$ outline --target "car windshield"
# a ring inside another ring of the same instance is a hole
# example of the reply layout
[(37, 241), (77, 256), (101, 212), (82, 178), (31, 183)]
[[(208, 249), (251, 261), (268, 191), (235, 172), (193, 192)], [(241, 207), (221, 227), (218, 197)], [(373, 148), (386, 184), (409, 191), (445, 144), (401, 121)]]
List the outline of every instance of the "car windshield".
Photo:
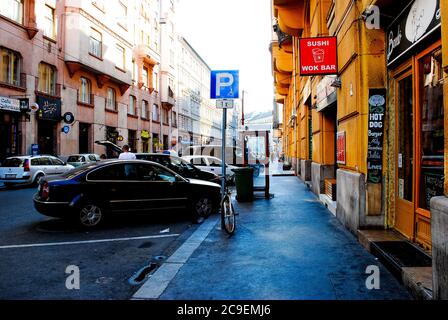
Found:
[(23, 159), (19, 158), (8, 158), (2, 162), (1, 167), (21, 167), (23, 164)]
[(172, 157), (172, 164), (185, 170), (195, 170), (195, 167), (187, 161), (183, 159), (175, 157)]
[(67, 162), (81, 162), (85, 161), (83, 156), (69, 156), (67, 160)]

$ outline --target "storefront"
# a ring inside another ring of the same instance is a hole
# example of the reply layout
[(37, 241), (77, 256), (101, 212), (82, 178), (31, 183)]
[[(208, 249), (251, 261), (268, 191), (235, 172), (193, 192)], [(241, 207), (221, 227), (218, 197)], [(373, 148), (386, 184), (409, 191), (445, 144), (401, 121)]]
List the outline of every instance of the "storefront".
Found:
[(150, 147), (150, 135), (149, 131), (145, 130), (142, 130), (140, 135), (142, 143), (142, 152), (147, 153), (147, 152), (151, 152)]
[(37, 134), (40, 154), (46, 154), (57, 155), (58, 149), (59, 123), (61, 119), (61, 98), (53, 98), (37, 95), (36, 97), (36, 101), (39, 106), (39, 109), (37, 113)]
[(6, 157), (19, 154), (21, 149), (20, 142), (19, 120), (20, 118), (20, 104), (19, 100), (5, 97), (0, 97), (0, 161)]
[(431, 227), (430, 198), (443, 194), (444, 178), (444, 120), (442, 56), (440, 30), (441, 21), (440, 16), (439, 1), (414, 1), (407, 6), (387, 30), (387, 56), (389, 80), (389, 90), (391, 127), (389, 135), (394, 138), (389, 141), (394, 147), (390, 148), (390, 157), (393, 161), (390, 179), (394, 183), (390, 195), (395, 205), (392, 209), (394, 219), (390, 222), (397, 231), (429, 250), (431, 249)]

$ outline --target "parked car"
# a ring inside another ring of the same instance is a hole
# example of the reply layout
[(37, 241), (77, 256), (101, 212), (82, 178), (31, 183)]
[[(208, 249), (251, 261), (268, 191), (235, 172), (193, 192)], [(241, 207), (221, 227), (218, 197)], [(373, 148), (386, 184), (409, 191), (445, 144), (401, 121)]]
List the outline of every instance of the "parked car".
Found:
[(73, 166), (65, 163), (63, 161), (56, 157), (48, 155), (40, 155), (38, 156), (16, 156), (5, 159), (0, 166), (0, 181), (7, 187), (14, 185), (24, 185), (36, 183), (43, 177), (50, 175), (55, 175), (64, 173), (74, 168)]
[(185, 160), (181, 158), (167, 154), (157, 153), (135, 153), (137, 159), (152, 161), (160, 164), (172, 170), (178, 174), (185, 178), (190, 178), (208, 181), (219, 183), (221, 179), (219, 175), (199, 168)]
[[(216, 157), (206, 156), (202, 156), (183, 156), (182, 158), (187, 161), (194, 165), (198, 168), (202, 170), (217, 174), (222, 176), (222, 161)], [(234, 177), (235, 173), (231, 170), (237, 167), (230, 165), (226, 164), (226, 181), (230, 182), (234, 182)]]
[(72, 154), (74, 155), (70, 155), (67, 159), (67, 163), (75, 167), (76, 167), (92, 162), (97, 162), (101, 160), (99, 155), (95, 154)]
[(73, 219), (83, 227), (94, 227), (101, 223), (108, 214), (114, 213), (147, 212), (170, 209), (188, 209), (194, 222), (198, 222), (212, 213), (218, 207), (220, 196), (220, 186), (214, 183), (193, 179), (185, 179), (171, 170), (157, 163), (141, 160), (107, 160), (89, 164), (81, 166), (56, 177), (44, 177), (39, 182), (38, 192), (34, 196), (34, 206), (39, 213), (48, 216)]
[[(169, 154), (157, 153), (135, 153), (137, 159), (142, 160), (152, 161), (160, 164), (181, 175), (182, 177), (187, 178), (197, 179), (219, 183), (221, 178), (216, 174), (210, 172), (204, 171), (198, 168), (186, 161), (178, 157)], [(106, 147), (106, 152), (109, 154), (114, 154), (117, 158), (122, 151), (120, 147), (113, 143), (109, 141), (105, 140), (95, 141), (95, 143)]]
[[(222, 160), (222, 145), (206, 145), (202, 146), (196, 145), (194, 146), (187, 146), (182, 148), (180, 154), (183, 156), (181, 157), (197, 155), (196, 156), (202, 155), (200, 156), (210, 156), (215, 157)], [(230, 146), (226, 146), (226, 163), (231, 165), (238, 166), (243, 166), (244, 163), (243, 152), (242, 148), (236, 146), (234, 147)]]

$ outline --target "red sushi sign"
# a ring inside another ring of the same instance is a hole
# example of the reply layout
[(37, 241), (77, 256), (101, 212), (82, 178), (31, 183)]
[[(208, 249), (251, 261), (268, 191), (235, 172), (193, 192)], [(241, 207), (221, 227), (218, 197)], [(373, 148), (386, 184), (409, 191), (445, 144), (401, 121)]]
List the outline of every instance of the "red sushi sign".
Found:
[(337, 74), (338, 70), (337, 63), (337, 37), (317, 37), (313, 38), (300, 38), (299, 41), (300, 76), (315, 75), (324, 75)]

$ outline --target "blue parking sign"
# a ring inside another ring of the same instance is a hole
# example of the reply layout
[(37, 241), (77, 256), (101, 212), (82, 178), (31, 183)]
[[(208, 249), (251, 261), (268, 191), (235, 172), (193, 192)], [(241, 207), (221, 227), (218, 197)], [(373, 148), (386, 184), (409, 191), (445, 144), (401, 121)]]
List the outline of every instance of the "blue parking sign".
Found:
[(211, 99), (235, 99), (239, 98), (239, 70), (220, 70), (216, 71), (211, 71)]

